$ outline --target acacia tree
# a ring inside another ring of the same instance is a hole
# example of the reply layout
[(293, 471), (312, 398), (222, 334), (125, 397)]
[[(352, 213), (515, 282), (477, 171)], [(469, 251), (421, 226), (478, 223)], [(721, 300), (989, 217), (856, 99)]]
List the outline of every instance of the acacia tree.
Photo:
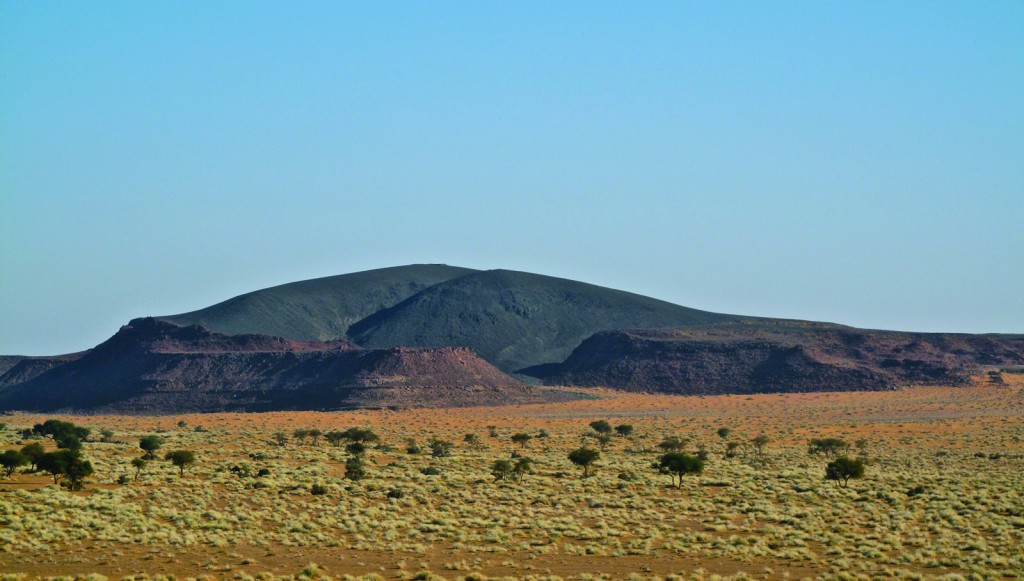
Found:
[(619, 436), (624, 437), (628, 437), (632, 435), (634, 428), (631, 424), (621, 424), (616, 426), (615, 426), (614, 430)]
[(353, 456), (347, 460), (345, 466), (345, 478), (355, 481), (360, 480), (366, 477), (365, 465), (360, 456)]
[(865, 470), (865, 466), (863, 460), (859, 459), (850, 459), (844, 456), (836, 459), (827, 465), (825, 479), (834, 481), (845, 489), (850, 479), (863, 477)]
[(6, 450), (0, 454), (0, 467), (4, 472), (6, 478), (10, 478), (15, 469), (21, 466), (27, 465), (29, 462), (28, 458), (21, 452), (16, 450)]
[(23, 446), (20, 451), (27, 459), (33, 471), (38, 470), (38, 461), (45, 453), (45, 451), (41, 444), (34, 442)]
[(333, 430), (324, 434), (324, 438), (331, 444), (337, 446), (346, 439), (343, 431), (337, 430)]
[(658, 445), (658, 447), (667, 452), (679, 451), (683, 449), (688, 441), (688, 438), (679, 437), (677, 436), (666, 436)]
[(69, 468), (74, 462), (80, 459), (79, 452), (72, 450), (62, 449), (54, 452), (49, 452), (44, 454), (38, 458), (37, 463), (39, 469), (50, 474), (53, 478), (55, 484), (59, 484), (60, 480), (66, 475)]
[(491, 472), (494, 477), (496, 482), (508, 479), (513, 474), (514, 466), (510, 460), (500, 459), (494, 462), (491, 467)]
[(433, 437), (427, 442), (431, 450), (431, 456), (437, 458), (450, 456), (454, 445), (452, 442)]
[(521, 483), (526, 473), (531, 473), (533, 462), (530, 458), (525, 457), (520, 457), (512, 469), (512, 475)]
[(849, 448), (849, 444), (845, 441), (839, 438), (814, 438), (809, 441), (808, 454), (812, 456), (820, 455), (824, 455), (827, 460), (831, 460), (834, 458), (844, 454)]
[(67, 478), (68, 488), (72, 490), (80, 490), (84, 483), (84, 479), (93, 474), (93, 468), (90, 462), (81, 458), (76, 458), (69, 463), (65, 470), (65, 474)]
[(179, 468), (180, 476), (183, 476), (186, 469), (197, 462), (197, 458), (193, 452), (188, 450), (175, 450), (168, 452), (165, 456), (165, 460), (172, 462), (172, 464)]
[(163, 440), (161, 437), (154, 435), (148, 435), (141, 438), (139, 444), (140, 447), (145, 453), (143, 457), (148, 460), (156, 459), (156, 451), (160, 449), (163, 444)]
[(147, 459), (139, 457), (141, 458), (132, 458), (131, 464), (135, 470), (134, 480), (137, 481), (148, 463)]
[(343, 432), (345, 439), (353, 442), (370, 443), (379, 441), (380, 437), (370, 429), (364, 428), (349, 428)]
[(315, 428), (307, 430), (307, 435), (312, 438), (311, 444), (315, 446), (318, 444), (318, 441), (322, 434), (321, 430)]
[[(659, 461), (658, 467), (660, 472), (669, 474), (673, 483), (677, 488), (681, 487), (683, 476), (687, 474), (702, 472), (704, 467), (704, 461), (697, 457), (680, 452), (669, 452), (662, 456)], [(678, 483), (675, 482), (678, 477)]]
[(610, 434), (613, 430), (612, 426), (608, 421), (604, 420), (597, 420), (590, 423), (589, 426), (596, 432), (600, 434)]
[(585, 446), (574, 450), (569, 453), (568, 458), (572, 463), (583, 468), (583, 472), (582, 477), (588, 477), (590, 474), (590, 468), (600, 457), (600, 452), (596, 450), (588, 448)]
[(532, 435), (525, 433), (516, 433), (511, 436), (511, 441), (517, 444), (522, 448), (525, 448), (526, 446), (533, 437)]
[(768, 436), (762, 433), (751, 440), (751, 444), (752, 444), (756, 452), (759, 457), (763, 456), (765, 447), (770, 440)]

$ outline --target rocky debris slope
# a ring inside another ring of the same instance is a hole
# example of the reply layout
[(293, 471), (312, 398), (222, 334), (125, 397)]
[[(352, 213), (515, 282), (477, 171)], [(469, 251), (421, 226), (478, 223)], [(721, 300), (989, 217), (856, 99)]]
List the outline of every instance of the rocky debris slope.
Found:
[(562, 364), (539, 366), (525, 372), (542, 377), (545, 383), (554, 385), (603, 386), (634, 391), (689, 394), (871, 390), (891, 389), (911, 385), (965, 385), (985, 367), (1024, 362), (1024, 336), (911, 333), (863, 330), (825, 324), (801, 323), (756, 323), (750, 322), (681, 329), (614, 331), (599, 333), (586, 340)]
[(145, 413), (343, 409), (386, 406), (417, 407), (512, 404), (542, 401), (541, 392), (509, 377), (466, 349), (363, 349), (345, 341), (303, 342), (258, 335), (226, 336), (198, 326), (181, 327), (149, 318), (134, 320), (107, 341), (74, 360), (56, 366), (28, 380), (0, 387), (0, 409), (10, 410)]

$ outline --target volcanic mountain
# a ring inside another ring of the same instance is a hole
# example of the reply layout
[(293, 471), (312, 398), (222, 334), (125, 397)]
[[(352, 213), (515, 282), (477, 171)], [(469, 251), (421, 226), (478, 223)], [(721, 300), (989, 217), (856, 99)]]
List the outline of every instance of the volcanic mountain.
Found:
[(365, 347), (469, 347), (482, 357), (506, 372), (564, 360), (582, 341), (597, 332), (614, 329), (678, 327), (732, 321), (739, 317), (702, 311), (627, 292), (554, 277), (506, 270), (477, 271), (444, 265), (412, 265), (299, 282), (253, 292), (195, 312), (158, 318), (177, 324), (200, 324), (216, 332), (264, 334), (299, 340), (349, 340)]
[(262, 335), (223, 335), (195, 325), (183, 327), (148, 318), (133, 320), (110, 339), (77, 358), (42, 371), (27, 379), (13, 367), (0, 377), (0, 409), (142, 413), (340, 409), (375, 407), (427, 407), (523, 403), (543, 401), (537, 390), (512, 379), (465, 348), (415, 349), (363, 349), (347, 341), (303, 342)]
[(432, 265), (412, 265), (380, 269), (289, 283), (241, 295), (196, 311), (158, 318), (180, 325), (201, 325), (212, 331), (227, 334), (261, 334), (303, 341), (322, 341), (345, 339), (349, 326), (385, 308), (393, 306), (427, 288), (454, 278), (477, 272), (471, 269), (436, 264)]
[(162, 412), (299, 409), (338, 409), (356, 407), (477, 405), (539, 401), (552, 393), (525, 386), (504, 373), (551, 385), (606, 386), (622, 389), (686, 394), (887, 389), (916, 384), (965, 384), (987, 366), (1024, 365), (1024, 336), (905, 333), (856, 329), (833, 324), (757, 318), (706, 312), (622, 291), (554, 277), (504, 270), (477, 270), (441, 265), (409, 265), (298, 282), (252, 292), (191, 313), (134, 320), (109, 340), (85, 353), (54, 357), (0, 358), (0, 409)]

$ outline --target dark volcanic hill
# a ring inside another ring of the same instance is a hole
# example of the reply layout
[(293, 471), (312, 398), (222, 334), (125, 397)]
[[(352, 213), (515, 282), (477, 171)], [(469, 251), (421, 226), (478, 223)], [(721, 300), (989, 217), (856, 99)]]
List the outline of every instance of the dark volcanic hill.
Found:
[(0, 410), (65, 410), (158, 413), (235, 410), (337, 409), (358, 407), (480, 405), (539, 401), (541, 393), (505, 375), (512, 372), (539, 378), (548, 385), (602, 386), (639, 391), (694, 394), (883, 389), (922, 384), (964, 384), (984, 366), (1024, 364), (1024, 336), (933, 334), (862, 330), (832, 324), (755, 318), (705, 312), (622, 291), (554, 277), (504, 270), (481, 271), (442, 265), (410, 265), (292, 283), (249, 293), (192, 313), (134, 321), (104, 343), (84, 353), (57, 357), (0, 357)]
[(471, 269), (441, 265), (410, 265), (400, 267), (386, 268), (290, 283), (245, 294), (197, 311), (158, 318), (180, 325), (200, 325), (216, 332), (227, 334), (262, 334), (303, 341), (324, 341), (344, 338), (351, 324), (385, 308), (393, 306), (426, 288), (453, 278), (476, 272)]
[(340, 409), (393, 406), (422, 407), (523, 403), (541, 401), (537, 390), (517, 382), (466, 349), (363, 349), (346, 341), (302, 342), (261, 335), (226, 336), (198, 326), (181, 327), (153, 319), (136, 319), (108, 340), (78, 358), (51, 368), (25, 381), (8, 377), (16, 366), (0, 377), (0, 409), (142, 413)]
[(1024, 336), (915, 333), (863, 330), (835, 325), (792, 322), (740, 322), (707, 327), (603, 332), (585, 340), (563, 364), (544, 366), (526, 371), (543, 378), (545, 383), (561, 385), (604, 386), (635, 391), (687, 394), (869, 390), (889, 389), (910, 385), (964, 385), (983, 367), (1024, 362)]
[(612, 329), (642, 327), (671, 327), (729, 321), (737, 317), (696, 310), (635, 294), (559, 278), (505, 270), (493, 270), (473, 273), (432, 286), (393, 307), (372, 315), (350, 327), (349, 335), (353, 341), (370, 348), (398, 345), (421, 346), (470, 346), (482, 357), (505, 371), (514, 371), (539, 364), (562, 361), (582, 341), (596, 332)]
[(480, 271), (443, 265), (410, 265), (300, 282), (249, 293), (196, 312), (160, 318), (178, 324), (200, 324), (221, 333), (256, 333), (302, 340), (349, 339), (364, 347), (377, 348), (406, 346), (425, 347), (468, 347), (505, 372), (514, 372), (524, 367), (563, 361), (580, 342), (596, 332), (613, 329), (647, 327), (674, 327), (730, 321), (737, 317), (696, 310), (635, 294), (559, 278), (505, 270)]

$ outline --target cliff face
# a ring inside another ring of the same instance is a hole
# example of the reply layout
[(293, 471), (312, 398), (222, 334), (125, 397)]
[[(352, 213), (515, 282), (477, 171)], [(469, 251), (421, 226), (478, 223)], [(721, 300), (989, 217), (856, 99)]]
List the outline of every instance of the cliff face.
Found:
[(341, 409), (358, 407), (476, 405), (541, 401), (537, 391), (512, 379), (466, 349), (407, 349), (365, 350), (344, 341), (300, 342), (259, 335), (225, 336), (197, 326), (181, 327), (152, 319), (139, 319), (122, 328), (115, 336), (75, 360), (59, 364), (22, 382), (8, 377), (16, 367), (3, 376), (0, 391), (0, 409), (43, 411), (66, 410), (129, 413), (181, 413), (185, 412)]
[(533, 369), (548, 385), (605, 386), (626, 390), (686, 394), (868, 390), (891, 389), (908, 385), (964, 385), (983, 366), (1024, 362), (1024, 337), (975, 335), (906, 333), (861, 330), (825, 325), (732, 324), (689, 329), (614, 331), (599, 333), (583, 342), (564, 363)]

